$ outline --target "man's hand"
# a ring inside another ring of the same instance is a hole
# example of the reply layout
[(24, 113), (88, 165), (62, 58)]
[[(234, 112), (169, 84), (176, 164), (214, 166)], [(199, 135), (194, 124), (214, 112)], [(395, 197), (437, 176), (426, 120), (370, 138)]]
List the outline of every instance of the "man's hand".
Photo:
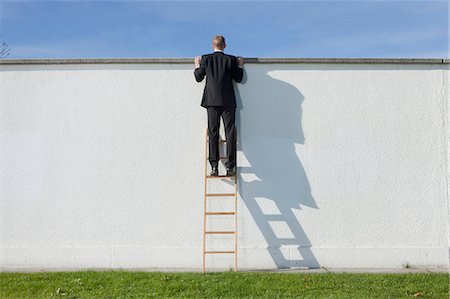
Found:
[(244, 65), (244, 61), (243, 57), (239, 56), (237, 56), (238, 66), (242, 66), (241, 67)]
[(199, 68), (200, 67), (201, 57), (202, 56), (196, 56), (195, 59), (195, 68)]
[(201, 66), (201, 62), (202, 56), (196, 56), (194, 61), (195, 65), (195, 67), (194, 74), (197, 82), (201, 82), (204, 78), (206, 74), (206, 72), (204, 66)]

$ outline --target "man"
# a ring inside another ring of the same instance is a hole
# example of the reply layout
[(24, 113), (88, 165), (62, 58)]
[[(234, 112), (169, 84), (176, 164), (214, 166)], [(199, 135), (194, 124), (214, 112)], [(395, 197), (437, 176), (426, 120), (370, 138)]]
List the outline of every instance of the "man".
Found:
[(226, 164), (227, 176), (235, 175), (236, 159), (236, 139), (235, 120), (236, 100), (232, 80), (241, 83), (243, 76), (243, 58), (223, 53), (226, 46), (225, 39), (222, 35), (215, 35), (212, 40), (213, 53), (195, 57), (195, 67), (194, 74), (197, 82), (201, 82), (206, 75), (206, 82), (201, 103), (201, 107), (207, 108), (209, 145), (209, 161), (212, 167), (211, 176), (218, 176), (219, 150), (218, 146), (219, 136), (220, 116), (222, 116), (224, 127), (226, 142), (227, 160)]

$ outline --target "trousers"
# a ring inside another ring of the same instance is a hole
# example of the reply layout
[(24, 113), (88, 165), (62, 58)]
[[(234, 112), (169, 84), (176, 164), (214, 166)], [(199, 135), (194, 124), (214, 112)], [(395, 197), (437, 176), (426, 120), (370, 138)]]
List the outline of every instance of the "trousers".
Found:
[(218, 166), (219, 158), (219, 140), (220, 118), (222, 116), (224, 127), (226, 143), (227, 160), (225, 164), (226, 167), (232, 169), (236, 166), (236, 139), (235, 116), (236, 107), (214, 106), (209, 106), (207, 109), (208, 127), (209, 149), (209, 156), (208, 158), (211, 166)]

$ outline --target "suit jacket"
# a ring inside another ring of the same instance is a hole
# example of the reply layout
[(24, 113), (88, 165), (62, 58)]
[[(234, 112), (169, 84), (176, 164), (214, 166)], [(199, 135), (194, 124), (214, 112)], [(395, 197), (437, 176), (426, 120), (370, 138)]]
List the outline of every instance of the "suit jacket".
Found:
[(215, 51), (215, 52), (203, 55), (201, 58), (200, 66), (193, 71), (197, 82), (201, 82), (206, 74), (206, 85), (205, 85), (201, 102), (201, 106), (206, 108), (210, 106), (219, 106), (236, 107), (236, 100), (233, 86), (232, 79), (239, 83), (242, 81), (243, 75), (243, 68), (238, 66), (238, 64), (236, 56), (226, 54), (221, 51)]

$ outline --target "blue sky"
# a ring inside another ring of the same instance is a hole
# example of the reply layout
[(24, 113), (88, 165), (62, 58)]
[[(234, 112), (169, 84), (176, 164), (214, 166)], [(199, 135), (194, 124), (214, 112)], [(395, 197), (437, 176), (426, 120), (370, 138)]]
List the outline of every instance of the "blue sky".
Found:
[(216, 34), (224, 35), (227, 42), (226, 53), (248, 57), (362, 57), (449, 58), (449, 5), (447, 1), (280, 1), (169, 1), (6, 1), (0, 0), (1, 37), (8, 42), (11, 52), (8, 58), (78, 58), (111, 57), (194, 57), (211, 51), (211, 37)]

